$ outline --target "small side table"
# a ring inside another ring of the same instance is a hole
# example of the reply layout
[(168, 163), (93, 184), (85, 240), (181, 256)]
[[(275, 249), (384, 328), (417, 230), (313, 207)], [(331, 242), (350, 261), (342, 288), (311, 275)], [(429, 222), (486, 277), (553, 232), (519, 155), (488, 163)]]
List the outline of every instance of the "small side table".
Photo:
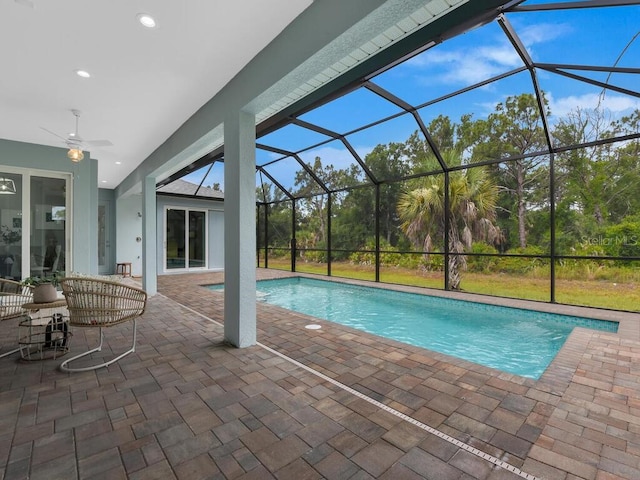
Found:
[(68, 313), (66, 309), (66, 300), (62, 298), (50, 303), (28, 303), (21, 305), (24, 309), (32, 314), (19, 323), (19, 344), (22, 360), (41, 360), (60, 357), (69, 351), (69, 342), (70, 338)]
[(122, 262), (116, 264), (116, 275), (120, 274), (124, 277), (131, 277), (131, 263), (129, 262)]

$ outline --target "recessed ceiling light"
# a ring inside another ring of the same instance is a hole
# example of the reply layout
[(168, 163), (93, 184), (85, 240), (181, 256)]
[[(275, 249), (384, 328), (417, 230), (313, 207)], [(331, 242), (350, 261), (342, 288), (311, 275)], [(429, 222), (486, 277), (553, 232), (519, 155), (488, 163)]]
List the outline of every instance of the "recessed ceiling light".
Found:
[(83, 78), (89, 78), (91, 77), (90, 73), (84, 70), (82, 70), (78, 69), (80, 70), (75, 70), (75, 73), (79, 76)]
[(118, 161), (115, 162), (116, 165), (119, 165), (123, 162)]
[(106, 180), (102, 180), (101, 183), (107, 183), (107, 181)]
[(137, 18), (140, 24), (147, 28), (154, 28), (156, 27), (156, 23), (155, 19), (148, 14), (142, 13), (137, 15)]

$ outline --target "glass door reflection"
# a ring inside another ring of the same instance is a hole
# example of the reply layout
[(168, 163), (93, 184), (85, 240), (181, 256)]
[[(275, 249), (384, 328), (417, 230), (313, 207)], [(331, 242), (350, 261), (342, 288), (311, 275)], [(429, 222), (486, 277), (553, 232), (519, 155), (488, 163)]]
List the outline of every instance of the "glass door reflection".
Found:
[(167, 208), (165, 216), (165, 270), (176, 270), (180, 269), (187, 270), (207, 268), (207, 216), (206, 211), (175, 208)]
[(0, 277), (19, 281), (22, 277), (22, 247), (23, 239), (22, 210), (22, 175), (14, 174), (0, 172), (0, 180), (2, 180), (2, 186), (7, 187), (0, 190)]
[(30, 208), (31, 216), (30, 249), (30, 275), (45, 276), (50, 276), (55, 272), (64, 272), (66, 268), (66, 261), (67, 253), (65, 248), (67, 244), (66, 233), (66, 181), (63, 179), (31, 176), (31, 203)]
[(204, 268), (206, 265), (206, 233), (205, 224), (206, 212), (202, 211), (189, 211), (189, 268)]
[(173, 209), (167, 209), (166, 214), (166, 228), (165, 232), (166, 238), (166, 270), (179, 269), (183, 269), (186, 267), (185, 246), (185, 224), (186, 214), (185, 210)]

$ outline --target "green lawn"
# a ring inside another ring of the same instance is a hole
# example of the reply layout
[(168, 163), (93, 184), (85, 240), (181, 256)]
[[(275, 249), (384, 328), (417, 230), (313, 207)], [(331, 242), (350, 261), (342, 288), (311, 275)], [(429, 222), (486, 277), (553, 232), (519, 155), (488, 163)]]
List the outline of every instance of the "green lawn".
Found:
[[(556, 279), (556, 303), (585, 306), (637, 312), (640, 311), (640, 289), (637, 283), (629, 280), (614, 281), (610, 280), (590, 280)], [(550, 301), (550, 283), (548, 278), (509, 275), (505, 274), (487, 274), (464, 272), (461, 285), (463, 291), (467, 292), (513, 298), (543, 301)], [(444, 276), (442, 272), (422, 272), (400, 268), (381, 268), (381, 282), (441, 289), (444, 284)], [(333, 262), (332, 267), (332, 276), (373, 281), (375, 281), (375, 271), (372, 266), (353, 265), (347, 262)], [(300, 263), (296, 267), (298, 272), (327, 275), (327, 265), (318, 263)], [(290, 271), (290, 261), (270, 258), (269, 268)]]

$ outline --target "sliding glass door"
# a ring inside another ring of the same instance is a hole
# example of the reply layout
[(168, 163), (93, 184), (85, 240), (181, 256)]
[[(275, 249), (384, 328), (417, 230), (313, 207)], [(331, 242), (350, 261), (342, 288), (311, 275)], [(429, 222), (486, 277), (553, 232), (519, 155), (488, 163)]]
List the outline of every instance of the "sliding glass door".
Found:
[(30, 265), (31, 275), (50, 276), (53, 272), (65, 272), (65, 247), (67, 240), (65, 228), (66, 224), (66, 182), (62, 179), (32, 176), (30, 180), (31, 188), (30, 208), (32, 219), (31, 223), (34, 227), (30, 233)]
[(165, 211), (165, 270), (181, 270), (204, 269), (207, 265), (207, 247), (206, 211), (167, 207)]
[(22, 175), (0, 171), (0, 276), (3, 278), (20, 280), (22, 276), (23, 217), (22, 201), (23, 193), (23, 184)]
[(17, 169), (0, 172), (0, 277), (18, 280), (31, 276), (50, 276), (55, 272), (64, 272), (72, 268), (69, 264), (70, 232), (70, 216), (67, 207), (69, 203), (70, 175), (44, 172), (40, 173)]
[(188, 268), (206, 268), (206, 212), (190, 210), (188, 214), (189, 241), (188, 242), (189, 247), (188, 252)]
[(99, 199), (98, 206), (98, 250), (98, 274), (105, 275), (112, 273), (115, 262), (113, 250), (111, 246), (112, 240), (112, 232), (110, 228), (113, 208), (112, 201), (110, 200)]

